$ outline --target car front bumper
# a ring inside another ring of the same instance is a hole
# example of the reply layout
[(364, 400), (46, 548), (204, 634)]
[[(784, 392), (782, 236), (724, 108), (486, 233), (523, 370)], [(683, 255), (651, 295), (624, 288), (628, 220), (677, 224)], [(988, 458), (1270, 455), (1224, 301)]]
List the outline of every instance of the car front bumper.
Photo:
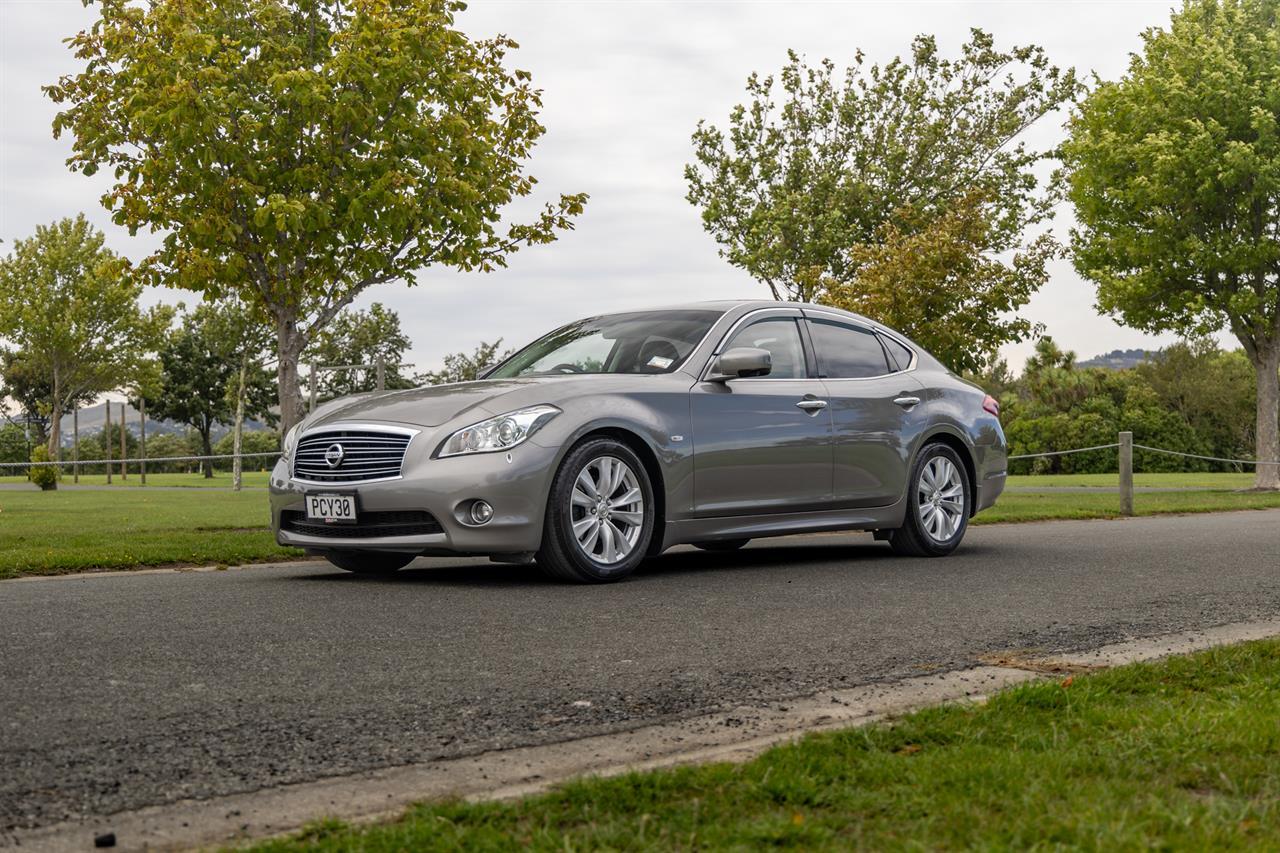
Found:
[[(271, 523), (278, 543), (316, 553), (335, 551), (376, 551), (415, 554), (528, 555), (540, 548), (547, 495), (555, 468), (558, 449), (543, 447), (529, 440), (508, 452), (485, 453), (437, 459), (411, 445), (398, 478), (373, 482), (320, 485), (293, 480), (288, 462), (278, 461), (270, 479)], [(342, 534), (347, 528), (339, 524), (327, 525), (323, 536), (308, 534), (282, 526), (283, 511), (304, 512), (304, 494), (309, 493), (355, 492), (359, 514), (392, 511), (424, 511), (432, 514), (441, 532), (375, 537)], [(472, 524), (467, 514), (472, 501), (485, 499), (494, 509), (493, 517), (483, 525)]]

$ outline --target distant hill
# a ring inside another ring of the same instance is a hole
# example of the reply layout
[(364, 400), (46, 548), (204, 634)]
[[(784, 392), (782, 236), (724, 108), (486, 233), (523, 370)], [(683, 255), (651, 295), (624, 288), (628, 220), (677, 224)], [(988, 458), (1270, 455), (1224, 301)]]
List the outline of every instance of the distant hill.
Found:
[(1083, 368), (1093, 367), (1116, 370), (1132, 368), (1149, 360), (1150, 354), (1142, 349), (1136, 349), (1122, 350), (1118, 349), (1083, 361), (1076, 362), (1076, 367)]
[[(82, 435), (86, 435), (100, 432), (105, 424), (105, 402), (82, 408), (79, 412), (79, 428)], [(147, 417), (147, 432), (149, 436), (166, 433), (185, 433), (187, 426), (170, 421), (157, 420)], [(140, 420), (138, 411), (130, 405), (125, 404), (126, 426), (129, 432), (136, 434), (140, 431)], [(63, 416), (61, 424), (64, 440), (70, 442), (73, 431), (73, 421), (71, 415)], [(122, 404), (118, 401), (111, 401), (111, 416), (113, 423), (118, 423)], [(217, 424), (213, 430), (212, 437), (215, 441), (231, 429), (230, 425)], [(245, 427), (247, 431), (266, 429), (265, 424), (254, 420), (245, 420)]]

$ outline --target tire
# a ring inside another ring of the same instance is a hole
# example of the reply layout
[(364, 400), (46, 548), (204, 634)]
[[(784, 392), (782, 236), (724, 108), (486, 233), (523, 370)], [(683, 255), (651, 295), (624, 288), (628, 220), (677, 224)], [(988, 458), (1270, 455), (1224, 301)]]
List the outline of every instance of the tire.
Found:
[(353, 573), (368, 575), (391, 575), (415, 560), (415, 555), (383, 552), (343, 551), (345, 552), (331, 552), (325, 555), (327, 560), (334, 566)]
[[(648, 475), (639, 457), (623, 443), (604, 437), (587, 440), (569, 452), (558, 470), (549, 493), (542, 547), (535, 560), (543, 572), (553, 579), (581, 583), (615, 582), (631, 574), (644, 559), (655, 527), (654, 496)], [(610, 482), (602, 486), (607, 475)]]
[(713, 552), (730, 552), (739, 550), (746, 546), (750, 541), (750, 539), (735, 539), (731, 540), (724, 540), (701, 542), (693, 543), (694, 547), (704, 551)]
[(920, 452), (912, 465), (908, 491), (906, 513), (903, 526), (891, 532), (889, 541), (896, 554), (919, 557), (938, 557), (948, 555), (958, 547), (965, 534), (973, 500), (966, 468), (959, 454), (946, 444), (927, 444)]

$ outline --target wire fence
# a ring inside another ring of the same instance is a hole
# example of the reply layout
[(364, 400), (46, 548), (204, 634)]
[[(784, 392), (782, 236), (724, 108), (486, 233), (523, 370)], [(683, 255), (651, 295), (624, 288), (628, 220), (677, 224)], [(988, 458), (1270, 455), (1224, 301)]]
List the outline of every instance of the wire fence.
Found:
[(278, 457), (282, 451), (270, 451), (235, 454), (195, 455), (134, 458), (82, 459), (59, 460), (40, 462), (14, 462), (0, 463), (0, 469), (9, 468), (27, 469), (37, 467), (55, 467), (107, 465), (112, 466), (150, 464), (159, 464), (177, 462), (184, 462), (247, 459), (270, 457)]
[[(1280, 461), (1236, 459), (1203, 455), (1165, 449), (1134, 443), (1133, 449), (1181, 457), (1227, 464), (1250, 465), (1280, 465)], [(1009, 462), (1036, 458), (1043, 458), (1119, 448), (1122, 443), (1116, 442), (1088, 447), (1036, 453), (1012, 455), (1008, 457)]]

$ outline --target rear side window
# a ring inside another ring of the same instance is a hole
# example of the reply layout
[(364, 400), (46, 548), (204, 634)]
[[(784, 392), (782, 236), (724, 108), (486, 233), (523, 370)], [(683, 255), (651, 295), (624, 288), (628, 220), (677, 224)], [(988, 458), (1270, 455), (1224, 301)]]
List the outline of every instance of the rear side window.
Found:
[(894, 339), (881, 334), (880, 339), (888, 351), (891, 361), (896, 362), (896, 366), (898, 370), (905, 370), (909, 367), (914, 356), (913, 352), (907, 347)]
[(825, 320), (810, 319), (810, 330), (819, 365), (820, 375), (827, 378), (861, 378), (885, 375), (893, 371), (877, 336), (872, 331)]

